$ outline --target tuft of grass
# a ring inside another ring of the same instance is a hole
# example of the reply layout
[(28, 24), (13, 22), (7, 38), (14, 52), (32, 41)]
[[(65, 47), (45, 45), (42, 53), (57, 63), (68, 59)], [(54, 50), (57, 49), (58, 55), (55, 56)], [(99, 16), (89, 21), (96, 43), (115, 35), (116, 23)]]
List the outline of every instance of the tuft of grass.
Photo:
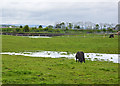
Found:
[(97, 55), (95, 56), (103, 56), (101, 55), (95, 54)]
[(68, 55), (65, 53), (61, 53), (61, 55)]
[(101, 68), (99, 68), (99, 70), (107, 71), (111, 71), (109, 69)]
[(99, 61), (99, 59), (98, 58), (94, 58), (94, 61)]

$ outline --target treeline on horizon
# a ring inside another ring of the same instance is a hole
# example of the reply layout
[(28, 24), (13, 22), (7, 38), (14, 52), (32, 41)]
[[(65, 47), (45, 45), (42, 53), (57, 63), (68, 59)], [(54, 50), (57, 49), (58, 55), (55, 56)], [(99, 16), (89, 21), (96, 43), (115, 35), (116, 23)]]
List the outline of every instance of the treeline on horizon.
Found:
[(67, 27), (64, 22), (61, 23), (59, 23), (54, 26), (50, 25), (46, 26), (48, 27), (43, 28), (42, 25), (39, 25), (38, 29), (37, 27), (29, 27), (28, 25), (16, 27), (12, 28), (14, 27), (8, 28), (2, 28), (2, 32), (12, 32), (10, 33), (15, 32), (16, 33), (31, 32), (56, 32), (61, 33), (74, 32), (74, 31), (77, 32), (82, 31), (86, 31), (90, 33), (97, 32), (97, 33), (104, 32), (102, 33), (111, 32), (115, 32), (118, 30), (115, 30), (115, 27), (107, 27), (105, 24), (104, 27), (102, 27), (98, 24), (96, 24), (94, 28), (87, 26), (85, 27), (87, 28), (83, 28), (83, 26), (78, 25), (74, 25), (74, 27), (72, 23), (68, 23)]

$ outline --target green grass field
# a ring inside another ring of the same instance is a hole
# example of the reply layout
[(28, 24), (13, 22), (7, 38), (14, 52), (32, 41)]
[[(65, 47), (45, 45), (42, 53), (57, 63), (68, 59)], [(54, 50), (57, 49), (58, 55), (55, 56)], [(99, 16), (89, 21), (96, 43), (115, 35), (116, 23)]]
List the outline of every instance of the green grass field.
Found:
[(79, 36), (73, 36), (55, 37), (46, 39), (44, 38), (36, 38), (38, 39), (25, 37), (17, 36), (2, 36), (2, 51), (5, 52), (12, 52), (31, 51), (42, 50), (59, 51), (67, 51), (72, 53), (76, 53), (78, 51), (84, 51), (86, 53), (110, 53), (117, 54), (118, 52), (118, 37), (116, 36), (115, 38), (111, 39), (107, 37), (105, 38), (102, 36), (93, 36), (89, 35), (85, 37), (86, 38)]
[(92, 61), (85, 61), (87, 62), (82, 64), (80, 63), (76, 63), (74, 59), (60, 58), (38, 58), (30, 57), (18, 56), (12, 55), (14, 56), (7, 55), (3, 55), (3, 63), (2, 67), (3, 71), (2, 70), (3, 77), (2, 75), (3, 80), (3, 84), (118, 84), (118, 64), (108, 62)]
[[(118, 64), (116, 63), (109, 62), (103, 61), (105, 62), (85, 60), (87, 62), (82, 64), (80, 63), (76, 63), (74, 59), (60, 58), (43, 58), (19, 56), (11, 55), (13, 56), (7, 55), (2, 55), (2, 83), (5, 84), (118, 84)], [(88, 35), (87, 34), (85, 38), (78, 35), (74, 36), (54, 37), (46, 39), (42, 38), (37, 38), (37, 39), (25, 37), (17, 36), (11, 36), (3, 35), (2, 38), (2, 52), (15, 52), (34, 51), (41, 50), (60, 51), (67, 51), (73, 53), (75, 53), (80, 50), (85, 52), (86, 53), (112, 53), (117, 54), (118, 52), (118, 39), (117, 35), (116, 37), (112, 39), (108, 38), (108, 36), (104, 38), (103, 36), (99, 35)]]

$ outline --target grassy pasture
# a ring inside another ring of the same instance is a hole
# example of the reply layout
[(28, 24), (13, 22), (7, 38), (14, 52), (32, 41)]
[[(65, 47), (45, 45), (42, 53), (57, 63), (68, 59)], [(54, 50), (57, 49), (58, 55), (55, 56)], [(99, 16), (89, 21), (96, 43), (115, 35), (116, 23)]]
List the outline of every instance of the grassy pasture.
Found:
[(118, 64), (107, 62), (94, 61), (90, 61), (86, 60), (86, 63), (80, 64), (82, 63), (76, 63), (74, 59), (60, 58), (39, 58), (31, 57), (19, 56), (11, 55), (13, 56), (7, 55), (2, 55), (2, 70), (3, 68), (2, 74), (3, 84), (118, 84)]
[(80, 50), (85, 52), (86, 53), (110, 53), (117, 54), (118, 52), (118, 39), (117, 35), (116, 37), (112, 39), (108, 38), (108, 36), (104, 38), (104, 36), (100, 35), (85, 35), (85, 37), (83, 37), (79, 35), (73, 36), (68, 36), (70, 37), (66, 36), (62, 37), (63, 36), (58, 37), (46, 38), (40, 38), (34, 39), (36, 38), (31, 38), (19, 36), (11, 36), (3, 35), (2, 38), (2, 51), (5, 52), (18, 52), (31, 51), (42, 50), (59, 51), (67, 51), (72, 53), (76, 53), (77, 51), (81, 51)]
[[(2, 55), (2, 80), (3, 84), (118, 84), (118, 64), (110, 62), (108, 62), (102, 61), (104, 62), (96, 61), (89, 61), (87, 59), (85, 64), (77, 63), (73, 59), (61, 58), (41, 58), (31, 57), (19, 56), (11, 55), (13, 56), (7, 55)], [(113, 53), (117, 54), (118, 52), (118, 37), (116, 36), (112, 39), (108, 38), (108, 36), (105, 37), (102, 35), (85, 34), (85, 35), (64, 36), (48, 38), (36, 38), (38, 39), (25, 37), (17, 36), (13, 36), (3, 35), (2, 38), (2, 52), (15, 52), (34, 51), (41, 50), (60, 51), (67, 51), (73, 53), (75, 53), (80, 50), (85, 52), (86, 53)], [(81, 37), (81, 36), (85, 36), (86, 37)]]

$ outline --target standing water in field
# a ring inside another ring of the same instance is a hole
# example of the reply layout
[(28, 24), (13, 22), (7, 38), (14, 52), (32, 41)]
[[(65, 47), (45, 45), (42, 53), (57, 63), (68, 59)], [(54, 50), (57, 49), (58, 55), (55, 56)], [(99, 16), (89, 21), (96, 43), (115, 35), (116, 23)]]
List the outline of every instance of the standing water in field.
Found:
[(45, 36), (27, 36), (25, 37), (34, 38), (51, 38), (53, 37)]
[[(34, 57), (44, 57), (59, 58), (64, 57), (72, 59), (76, 59), (75, 58), (76, 53), (72, 54), (68, 53), (69, 52), (64, 52), (50, 51), (41, 51), (37, 52), (21, 52), (17, 53), (13, 52), (4, 52), (0, 53), (1, 54), (16, 55), (20, 55)], [(85, 53), (85, 58), (89, 60), (96, 61), (112, 61), (114, 63), (120, 63), (120, 57), (117, 57), (120, 55), (116, 54), (107, 54), (93, 53)]]

